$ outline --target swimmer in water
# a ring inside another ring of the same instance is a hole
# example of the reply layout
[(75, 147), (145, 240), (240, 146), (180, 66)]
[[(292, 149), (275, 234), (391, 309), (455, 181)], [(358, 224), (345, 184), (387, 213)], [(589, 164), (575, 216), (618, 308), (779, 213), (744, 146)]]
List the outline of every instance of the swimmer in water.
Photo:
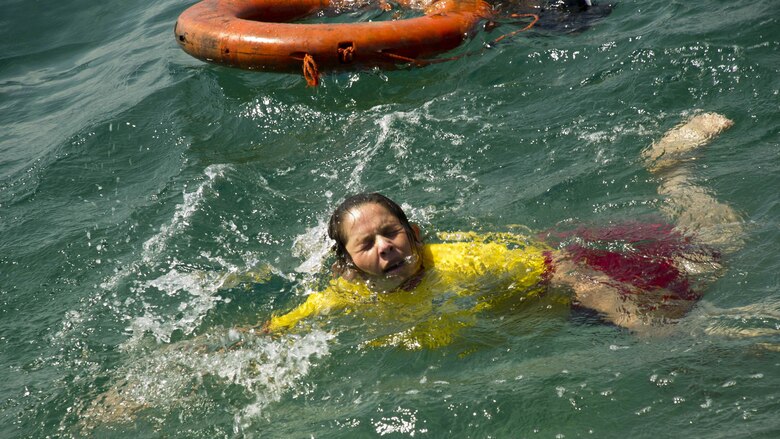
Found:
[[(538, 309), (568, 310), (569, 305), (595, 311), (606, 321), (636, 332), (651, 332), (686, 315), (701, 295), (694, 278), (714, 279), (721, 271), (720, 254), (738, 250), (742, 244), (742, 221), (732, 208), (722, 203), (693, 182), (689, 165), (694, 153), (733, 123), (718, 113), (699, 114), (671, 130), (641, 153), (647, 169), (659, 179), (658, 192), (667, 199), (662, 210), (676, 225), (635, 223), (629, 226), (578, 230), (550, 235), (561, 242), (509, 233), (480, 234), (465, 232), (439, 234), (440, 243), (425, 243), (419, 228), (408, 220), (400, 205), (379, 194), (361, 194), (348, 198), (334, 211), (329, 224), (329, 235), (335, 242), (334, 278), (325, 290), (308, 295), (305, 301), (286, 314), (274, 316), (263, 326), (264, 332), (279, 333), (298, 330), (308, 322), (316, 324), (317, 317), (357, 317), (364, 346), (401, 348), (409, 350), (432, 349), (455, 344), (464, 329), (477, 324), (477, 318), (526, 310), (529, 305)], [(188, 370), (191, 355), (201, 355), (213, 364), (215, 355), (228, 356), (245, 342), (239, 333), (256, 332), (253, 328), (235, 328), (226, 335), (208, 334), (166, 346), (141, 359), (79, 414), (81, 437), (104, 425), (133, 422), (138, 413), (155, 405), (154, 387), (134, 374), (140, 370), (189, 376), (186, 387), (192, 395), (191, 383), (203, 382), (201, 370)], [(188, 403), (187, 396), (177, 396), (176, 403)], [(265, 337), (245, 337), (252, 344)], [(253, 361), (250, 375), (259, 368)], [(614, 250), (616, 240), (621, 251)], [(248, 352), (253, 359), (257, 352)]]
[[(701, 296), (695, 279), (712, 279), (721, 271), (720, 254), (736, 250), (741, 246), (742, 221), (732, 208), (720, 202), (690, 180), (689, 156), (733, 124), (730, 120), (716, 113), (699, 114), (671, 130), (641, 154), (648, 170), (661, 181), (657, 192), (667, 198), (663, 210), (676, 224), (633, 224), (620, 228), (579, 230), (551, 235), (560, 241), (555, 247), (542, 240), (506, 233), (481, 235), (471, 232), (440, 234), (443, 243), (426, 244), (417, 225), (410, 223), (400, 206), (380, 193), (363, 193), (348, 198), (332, 213), (328, 233), (335, 242), (334, 278), (325, 290), (309, 295), (305, 301), (287, 314), (272, 317), (264, 326), (266, 333), (285, 331), (312, 317), (339, 313), (371, 315), (370, 319), (409, 320), (409, 328), (371, 341), (372, 345), (393, 345), (413, 349), (442, 346), (451, 343), (460, 328), (470, 326), (478, 313), (492, 309), (508, 297), (542, 298), (548, 288), (564, 287), (571, 291), (571, 304), (597, 312), (606, 321), (639, 333), (683, 317)], [(448, 312), (435, 309), (442, 303), (451, 305)], [(629, 250), (613, 250), (616, 241)]]

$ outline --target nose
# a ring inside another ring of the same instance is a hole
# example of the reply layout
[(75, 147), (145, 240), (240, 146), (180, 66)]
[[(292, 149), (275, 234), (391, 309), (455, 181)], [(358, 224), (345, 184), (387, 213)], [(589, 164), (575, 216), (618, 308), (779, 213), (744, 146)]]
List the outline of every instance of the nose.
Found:
[(387, 256), (395, 248), (392, 242), (386, 238), (381, 236), (377, 238), (377, 246), (380, 256)]

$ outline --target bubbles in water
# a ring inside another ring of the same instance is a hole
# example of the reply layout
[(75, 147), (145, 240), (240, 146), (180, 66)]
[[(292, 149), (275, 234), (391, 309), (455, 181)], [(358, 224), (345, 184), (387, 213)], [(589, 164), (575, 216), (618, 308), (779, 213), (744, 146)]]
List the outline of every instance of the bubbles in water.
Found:
[(423, 434), (428, 432), (428, 428), (418, 428), (417, 410), (408, 409), (401, 407), (397, 407), (392, 414), (387, 415), (377, 419), (372, 419), (371, 422), (374, 427), (375, 432), (381, 436), (388, 434), (398, 433), (413, 436), (417, 433)]

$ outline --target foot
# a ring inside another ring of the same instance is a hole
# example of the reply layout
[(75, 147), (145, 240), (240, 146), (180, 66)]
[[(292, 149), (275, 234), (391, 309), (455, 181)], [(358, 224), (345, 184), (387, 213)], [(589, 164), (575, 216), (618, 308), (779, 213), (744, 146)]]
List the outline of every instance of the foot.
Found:
[(647, 168), (654, 173), (678, 163), (686, 153), (704, 145), (720, 133), (733, 125), (733, 121), (718, 113), (703, 113), (695, 116), (685, 123), (674, 128), (667, 132), (662, 139), (654, 143), (650, 147), (643, 151), (642, 156), (646, 162)]

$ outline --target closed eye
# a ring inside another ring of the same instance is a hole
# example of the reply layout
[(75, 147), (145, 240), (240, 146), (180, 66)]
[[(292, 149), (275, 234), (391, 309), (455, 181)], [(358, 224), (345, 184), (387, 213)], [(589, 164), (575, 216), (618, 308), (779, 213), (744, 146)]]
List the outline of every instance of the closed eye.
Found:
[(388, 239), (393, 239), (400, 234), (404, 232), (404, 228), (399, 225), (391, 225), (381, 229), (377, 233), (377, 235), (367, 237), (358, 243), (357, 248), (358, 251), (367, 251), (371, 249), (374, 245), (376, 240), (376, 236), (381, 236)]
[(382, 231), (382, 235), (389, 238), (392, 238), (396, 236), (403, 231), (403, 228), (399, 226), (393, 226), (395, 227), (390, 227), (385, 229)]

